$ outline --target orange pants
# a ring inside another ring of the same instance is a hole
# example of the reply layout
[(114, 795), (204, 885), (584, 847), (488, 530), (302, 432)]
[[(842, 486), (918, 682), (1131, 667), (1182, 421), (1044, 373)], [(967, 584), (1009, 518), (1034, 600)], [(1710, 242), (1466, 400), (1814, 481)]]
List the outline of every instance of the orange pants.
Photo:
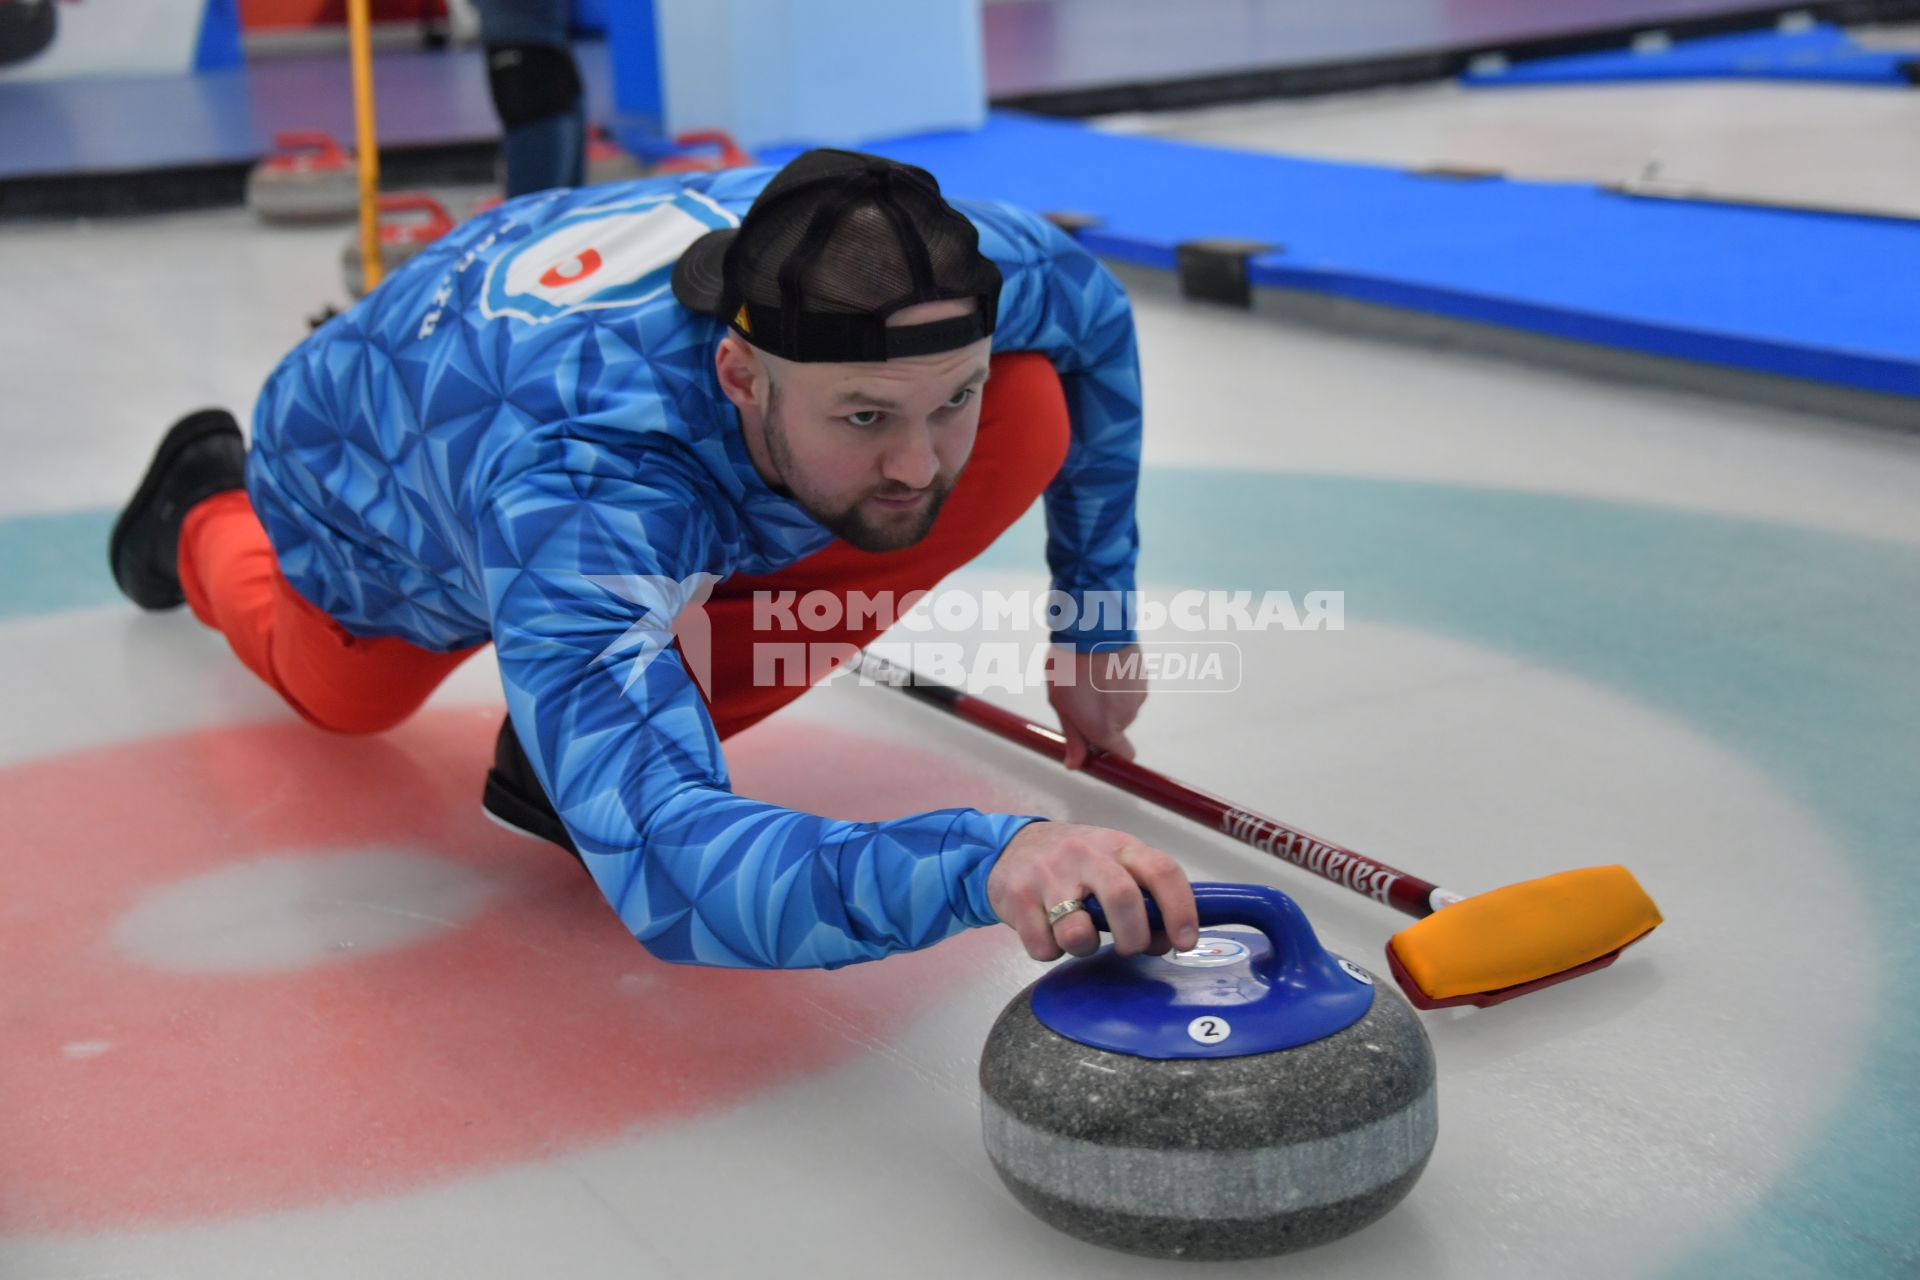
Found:
[[(994, 357), (972, 457), (927, 537), (912, 547), (885, 553), (866, 553), (840, 541), (776, 573), (760, 577), (735, 576), (717, 585), (705, 607), (711, 626), (710, 712), (722, 739), (747, 727), (799, 696), (805, 685), (754, 680), (753, 649), (756, 641), (869, 644), (883, 628), (873, 625), (794, 634), (755, 634), (752, 605), (756, 591), (909, 592), (925, 590), (978, 555), (1028, 509), (1059, 470), (1069, 442), (1068, 415), (1058, 379), (1045, 357), (1028, 353)], [(179, 574), (194, 616), (225, 635), (239, 659), (312, 724), (343, 733), (377, 733), (403, 722), (474, 649), (437, 654), (397, 638), (358, 638), (296, 592), (280, 573), (275, 554), (243, 490), (206, 499), (187, 515), (179, 543)]]

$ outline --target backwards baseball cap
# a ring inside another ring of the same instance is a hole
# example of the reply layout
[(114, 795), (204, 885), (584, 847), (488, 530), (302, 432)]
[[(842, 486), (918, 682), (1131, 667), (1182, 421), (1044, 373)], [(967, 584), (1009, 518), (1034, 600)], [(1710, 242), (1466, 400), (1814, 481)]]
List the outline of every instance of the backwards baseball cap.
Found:
[[(977, 228), (946, 202), (931, 174), (917, 167), (862, 153), (818, 148), (805, 152), (780, 170), (756, 198), (738, 227), (709, 232), (682, 253), (672, 276), (673, 291), (683, 306), (719, 318), (761, 350), (797, 362), (868, 362), (933, 354), (961, 347), (993, 334), (1001, 282), (998, 266), (979, 252)], [(971, 298), (979, 305), (967, 315), (923, 324), (887, 326), (888, 317), (906, 307), (934, 301)]]

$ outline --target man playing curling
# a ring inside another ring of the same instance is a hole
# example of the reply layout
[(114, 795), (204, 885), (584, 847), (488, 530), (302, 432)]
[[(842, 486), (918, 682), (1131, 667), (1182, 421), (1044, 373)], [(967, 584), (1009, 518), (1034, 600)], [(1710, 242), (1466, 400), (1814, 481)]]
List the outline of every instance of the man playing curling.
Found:
[[(1077, 602), (1133, 589), (1141, 415), (1132, 313), (1106, 269), (1038, 215), (997, 204), (950, 205), (924, 170), (857, 153), (816, 150), (785, 166), (541, 193), (463, 225), (295, 349), (270, 376), (256, 407), (251, 450), (224, 410), (197, 412), (173, 427), (112, 535), (115, 579), (144, 608), (188, 606), (307, 720), (342, 733), (378, 732), (401, 722), (476, 647), (495, 644), (509, 709), (484, 799), (495, 817), (574, 849), (626, 926), (652, 954), (674, 962), (754, 967), (832, 967), (931, 944), (963, 928), (1006, 922), (1037, 960), (1092, 952), (1099, 940), (1079, 901), (1098, 895), (1122, 954), (1194, 944), (1198, 924), (1188, 881), (1171, 857), (1115, 830), (955, 808), (870, 824), (827, 819), (733, 795), (719, 743), (798, 696), (805, 683), (768, 679), (754, 646), (794, 637), (755, 631), (756, 591), (908, 596), (933, 587), (1044, 497), (1053, 585)], [(1049, 691), (1076, 763), (1090, 747), (1132, 754), (1124, 735), (1143, 693), (1094, 687), (1095, 654), (1133, 641), (1108, 613), (1088, 607), (1055, 639), (1076, 651)], [(701, 597), (711, 626), (710, 670), (697, 682), (671, 625)], [(864, 647), (884, 628), (852, 610), (840, 628), (804, 638)], [(1150, 935), (1142, 892), (1163, 907), (1167, 936)]]

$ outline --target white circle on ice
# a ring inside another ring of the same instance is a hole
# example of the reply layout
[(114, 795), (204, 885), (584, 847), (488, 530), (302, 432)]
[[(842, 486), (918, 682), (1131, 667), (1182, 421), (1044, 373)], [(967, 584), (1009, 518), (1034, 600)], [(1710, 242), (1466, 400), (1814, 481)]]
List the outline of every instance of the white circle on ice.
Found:
[(349, 852), (285, 853), (226, 866), (153, 890), (117, 921), (112, 936), (122, 954), (152, 968), (182, 972), (247, 974), (296, 971), (318, 965), (341, 963), (420, 942), (465, 925), (493, 900), (502, 886), (470, 868), (418, 852), (365, 850)]
[(1229, 1038), (1232, 1032), (1230, 1024), (1227, 1020), (1216, 1015), (1205, 1015), (1191, 1021), (1187, 1030), (1190, 1038), (1201, 1044), (1210, 1045), (1217, 1044)]

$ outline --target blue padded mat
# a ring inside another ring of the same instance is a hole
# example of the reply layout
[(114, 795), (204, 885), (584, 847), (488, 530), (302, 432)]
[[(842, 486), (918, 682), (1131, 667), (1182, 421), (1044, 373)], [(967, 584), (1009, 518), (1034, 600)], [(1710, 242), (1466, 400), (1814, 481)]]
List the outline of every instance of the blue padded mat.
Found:
[(1461, 77), (1462, 83), (1483, 87), (1612, 81), (1718, 78), (1806, 80), (1910, 87), (1906, 66), (1920, 62), (1915, 53), (1865, 48), (1837, 26), (1819, 25), (1797, 32), (1769, 31), (1699, 38), (1648, 51), (1620, 50), (1525, 61), (1498, 71), (1471, 72)]
[[(1083, 211), (1105, 219), (1082, 240), (1103, 256), (1171, 270), (1178, 242), (1231, 236), (1285, 245), (1251, 262), (1254, 282), (1359, 299), (1662, 355), (1888, 393), (1920, 397), (1920, 332), (1912, 300), (1920, 294), (1920, 223), (1626, 197), (1591, 186), (1434, 177), (1389, 168), (1282, 157), (1099, 132), (1083, 126), (1001, 112), (979, 134), (944, 134), (873, 144), (869, 148), (930, 168), (953, 195), (1004, 199), (1044, 211)], [(793, 152), (762, 153), (776, 163)]]

